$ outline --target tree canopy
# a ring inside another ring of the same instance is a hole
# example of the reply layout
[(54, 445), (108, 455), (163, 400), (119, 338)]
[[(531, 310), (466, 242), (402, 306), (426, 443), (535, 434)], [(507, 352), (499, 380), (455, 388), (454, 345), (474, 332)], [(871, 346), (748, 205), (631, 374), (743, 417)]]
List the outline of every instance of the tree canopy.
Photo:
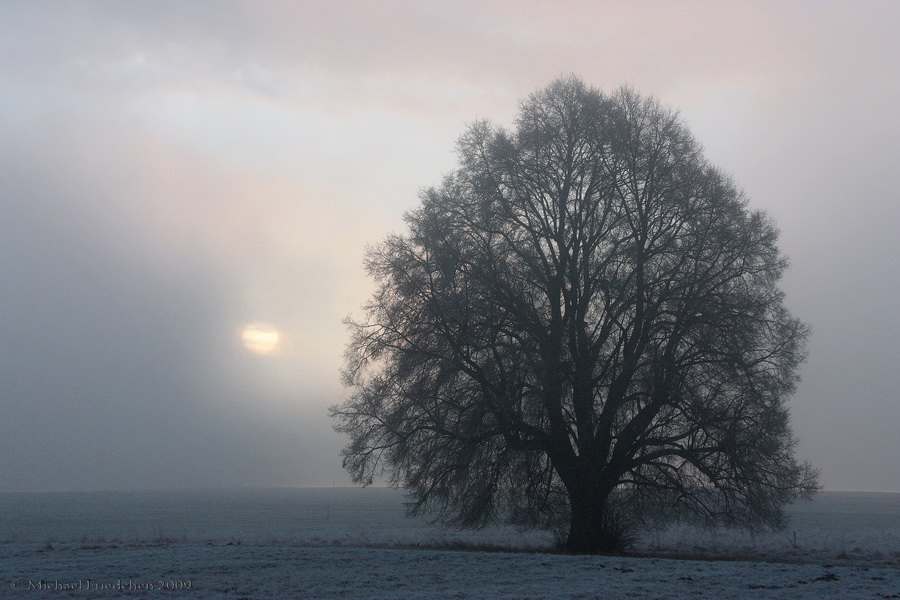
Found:
[(438, 186), (422, 191), (420, 206), (404, 216), (409, 230), (368, 250), (365, 267), (378, 286), (359, 321), (347, 320), (351, 331), (343, 376), (354, 392), (346, 402), (331, 409), (336, 429), (350, 436), (342, 458), (354, 480), (366, 484), (379, 477), (408, 491), (412, 513), (430, 511), (451, 524), (475, 528), (493, 522), (563, 530), (565, 549), (577, 552), (622, 551), (631, 527), (658, 518), (690, 518), (753, 529), (783, 526), (783, 505), (816, 491), (816, 471), (796, 461), (786, 401), (795, 388), (809, 330), (786, 310), (778, 282), (788, 263), (777, 249), (777, 228), (766, 214), (751, 209), (735, 183), (704, 159), (702, 150), (675, 112), (626, 88), (608, 96), (572, 77), (558, 80), (524, 100), (512, 131), (483, 121), (472, 124), (458, 141), (459, 167)]

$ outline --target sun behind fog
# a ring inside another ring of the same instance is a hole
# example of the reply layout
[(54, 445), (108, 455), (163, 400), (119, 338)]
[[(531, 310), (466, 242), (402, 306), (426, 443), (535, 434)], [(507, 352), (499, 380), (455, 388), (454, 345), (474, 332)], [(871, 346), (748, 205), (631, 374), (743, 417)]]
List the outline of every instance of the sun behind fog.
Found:
[(279, 332), (272, 327), (264, 325), (248, 325), (243, 330), (241, 336), (241, 341), (245, 348), (253, 353), (263, 355), (272, 353), (276, 350), (279, 340)]

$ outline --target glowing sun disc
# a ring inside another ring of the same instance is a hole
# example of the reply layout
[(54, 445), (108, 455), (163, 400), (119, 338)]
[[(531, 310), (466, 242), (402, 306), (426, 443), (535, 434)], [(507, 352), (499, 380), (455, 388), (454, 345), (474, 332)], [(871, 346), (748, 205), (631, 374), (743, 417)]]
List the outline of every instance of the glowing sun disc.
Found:
[(248, 325), (243, 330), (241, 336), (241, 341), (246, 349), (256, 354), (271, 354), (277, 348), (279, 340), (279, 334), (277, 330), (269, 326), (257, 325)]

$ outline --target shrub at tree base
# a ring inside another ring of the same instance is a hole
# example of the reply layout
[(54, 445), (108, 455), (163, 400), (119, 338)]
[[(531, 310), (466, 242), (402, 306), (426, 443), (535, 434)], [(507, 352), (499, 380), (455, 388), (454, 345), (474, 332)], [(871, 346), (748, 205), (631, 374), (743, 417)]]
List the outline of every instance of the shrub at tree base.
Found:
[(438, 187), (423, 191), (420, 206), (405, 216), (409, 228), (368, 251), (366, 266), (378, 285), (361, 321), (352, 321), (343, 377), (354, 393), (344, 404), (331, 408), (336, 429), (350, 436), (343, 462), (355, 481), (366, 484), (378, 476), (407, 489), (413, 515), (427, 510), (451, 525), (476, 528), (494, 522), (560, 530), (569, 552), (622, 552), (635, 526), (667, 519), (690, 519), (751, 529), (783, 526), (783, 505), (816, 491), (816, 471), (796, 462), (785, 401), (795, 388), (808, 328), (788, 313), (777, 285), (787, 263), (776, 248), (777, 230), (766, 214), (750, 210), (736, 185), (704, 160), (700, 148), (674, 112), (625, 88), (608, 96), (571, 77), (557, 81), (523, 101), (514, 132), (479, 121), (459, 139), (459, 168)]

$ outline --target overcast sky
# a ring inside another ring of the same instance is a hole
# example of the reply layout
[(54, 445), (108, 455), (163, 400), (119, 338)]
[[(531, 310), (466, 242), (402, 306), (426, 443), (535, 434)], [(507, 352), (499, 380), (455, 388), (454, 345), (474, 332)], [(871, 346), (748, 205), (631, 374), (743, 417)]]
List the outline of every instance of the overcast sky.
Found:
[[(625, 83), (678, 109), (713, 163), (732, 174), (754, 206), (767, 210), (782, 228), (781, 248), (793, 263), (783, 282), (789, 308), (814, 328), (802, 383), (790, 402), (799, 458), (819, 466), (826, 490), (900, 491), (900, 309), (898, 245), (900, 226), (900, 3), (893, 1), (678, 2), (476, 1), (118, 2), (6, 0), (0, 4), (0, 491), (257, 486), (348, 485), (338, 454), (345, 440), (332, 430), (326, 408), (346, 397), (338, 373), (347, 332), (340, 320), (359, 309), (371, 288), (361, 267), (365, 246), (402, 229), (402, 213), (416, 206), (419, 188), (437, 184), (455, 165), (454, 142), (470, 122), (481, 117), (509, 125), (522, 98), (561, 75), (573, 74), (608, 92)], [(251, 324), (279, 331), (276, 351), (263, 354), (267, 333), (250, 349), (241, 332)]]

